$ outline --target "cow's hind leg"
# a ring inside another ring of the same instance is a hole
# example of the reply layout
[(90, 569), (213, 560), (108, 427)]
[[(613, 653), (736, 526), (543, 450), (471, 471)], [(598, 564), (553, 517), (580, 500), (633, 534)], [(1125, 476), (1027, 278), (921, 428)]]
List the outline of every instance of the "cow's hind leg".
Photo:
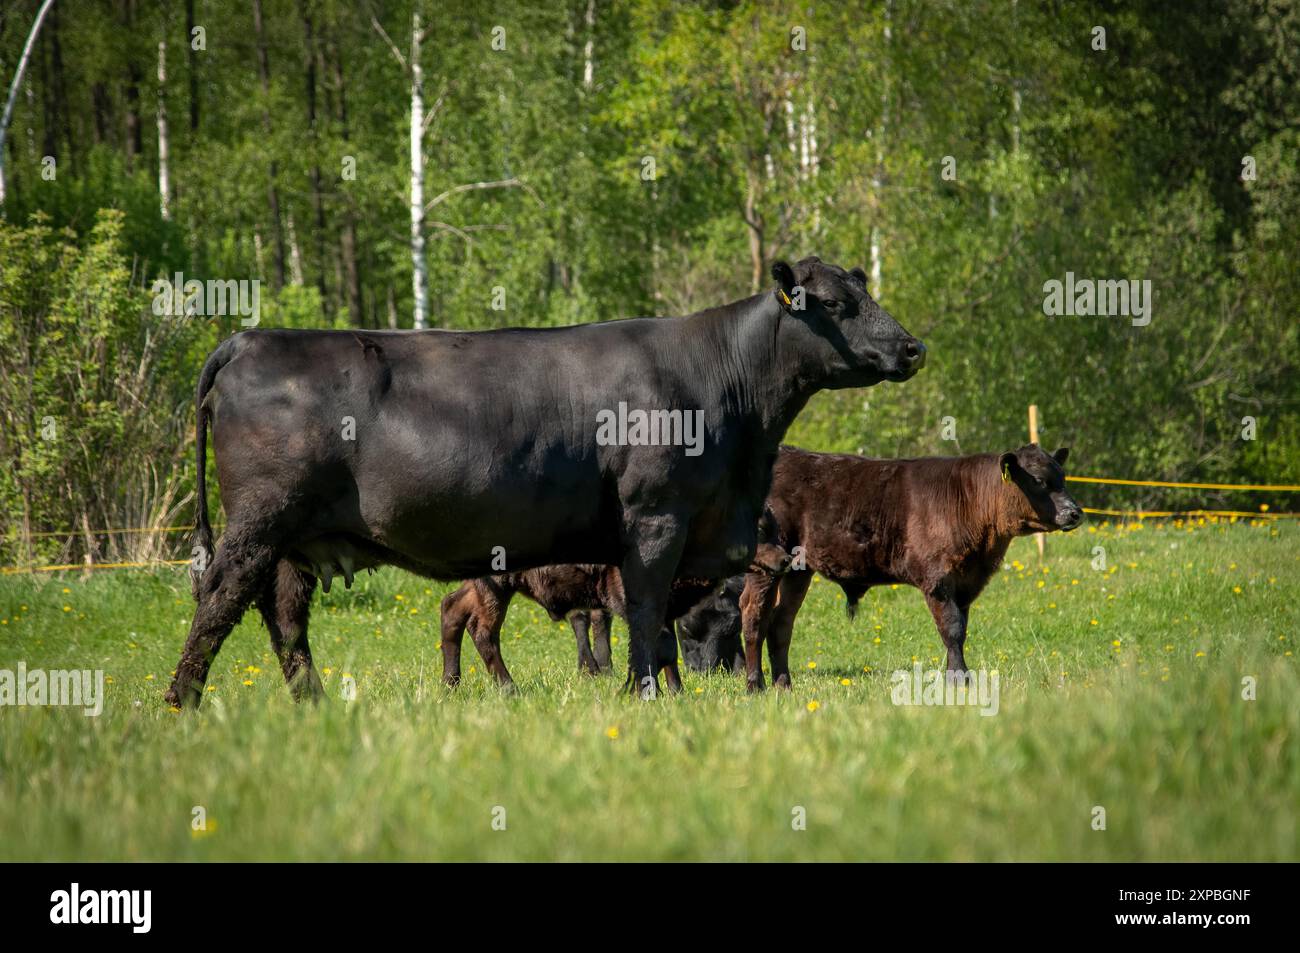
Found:
[(278, 559), (278, 553), (265, 537), (243, 532), (236, 528), (227, 531), (211, 563), (197, 580), (198, 606), (171, 685), (163, 697), (173, 707), (197, 707), (214, 657), (231, 630), (268, 582)]
[(589, 643), (588, 634), (591, 623), (591, 614), (583, 609), (572, 613), (569, 617), (569, 621), (574, 633), (577, 648), (578, 662), (578, 669), (581, 674), (594, 675), (599, 674), (600, 670)]
[(257, 605), (268, 629), (272, 646), (279, 659), (283, 674), (295, 701), (318, 700), (324, 695), (323, 686), (313, 665), (307, 632), (311, 598), (316, 586), (316, 577), (299, 569), (286, 559), (281, 559), (277, 565), (272, 579), (262, 590), (257, 599)]
[(766, 633), (766, 637), (774, 687), (791, 689), (791, 675), (789, 667), (789, 651), (795, 619), (808, 591), (813, 575), (810, 571), (796, 571), (781, 577), (777, 587), (778, 597), (775, 605), (770, 611), (771, 620)]

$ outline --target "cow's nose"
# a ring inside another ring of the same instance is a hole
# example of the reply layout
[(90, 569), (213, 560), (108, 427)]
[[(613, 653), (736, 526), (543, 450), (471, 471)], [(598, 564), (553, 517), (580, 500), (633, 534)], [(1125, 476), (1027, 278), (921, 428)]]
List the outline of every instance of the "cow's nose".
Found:
[(926, 355), (926, 349), (924, 343), (917, 339), (911, 338), (904, 347), (904, 356), (909, 367), (918, 369), (924, 366)]

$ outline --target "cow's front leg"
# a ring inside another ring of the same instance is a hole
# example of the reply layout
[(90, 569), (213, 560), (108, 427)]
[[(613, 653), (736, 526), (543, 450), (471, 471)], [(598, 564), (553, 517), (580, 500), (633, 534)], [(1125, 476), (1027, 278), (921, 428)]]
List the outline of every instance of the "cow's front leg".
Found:
[(946, 590), (940, 590), (926, 596), (927, 602), (947, 651), (947, 669), (949, 673), (965, 673), (967, 669), (963, 651), (966, 638), (968, 613), (967, 606)]
[(629, 639), (629, 673), (625, 690), (650, 700), (658, 695), (658, 642), (667, 612), (669, 593), (685, 545), (687, 521), (675, 513), (636, 514), (625, 526), (625, 552), (620, 569), (625, 596)]
[(762, 644), (777, 591), (777, 579), (763, 572), (755, 573), (746, 573), (744, 588), (740, 598), (740, 609), (745, 658), (747, 688), (750, 693), (763, 691), (764, 685), (761, 662)]

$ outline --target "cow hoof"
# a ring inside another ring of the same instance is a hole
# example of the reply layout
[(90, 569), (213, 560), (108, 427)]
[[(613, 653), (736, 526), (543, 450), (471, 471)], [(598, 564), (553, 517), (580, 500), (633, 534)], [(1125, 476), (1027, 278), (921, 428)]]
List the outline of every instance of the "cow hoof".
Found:
[(774, 689), (790, 691), (792, 688), (791, 677), (787, 674), (783, 674), (774, 679), (773, 685)]
[(747, 692), (750, 694), (755, 694), (763, 692), (765, 688), (762, 680), (754, 681), (747, 681)]

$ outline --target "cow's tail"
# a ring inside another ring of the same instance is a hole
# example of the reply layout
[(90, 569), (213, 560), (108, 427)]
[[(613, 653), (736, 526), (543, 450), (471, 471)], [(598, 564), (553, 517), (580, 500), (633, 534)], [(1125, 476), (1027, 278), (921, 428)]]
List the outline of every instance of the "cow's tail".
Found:
[(210, 412), (205, 405), (205, 400), (218, 372), (231, 360), (234, 338), (230, 338), (213, 351), (202, 368), (196, 389), (196, 524), (192, 542), (192, 557), (189, 568), (192, 592), (195, 599), (199, 598), (199, 578), (214, 558), (214, 541), (208, 513), (206, 485), (206, 444)]

